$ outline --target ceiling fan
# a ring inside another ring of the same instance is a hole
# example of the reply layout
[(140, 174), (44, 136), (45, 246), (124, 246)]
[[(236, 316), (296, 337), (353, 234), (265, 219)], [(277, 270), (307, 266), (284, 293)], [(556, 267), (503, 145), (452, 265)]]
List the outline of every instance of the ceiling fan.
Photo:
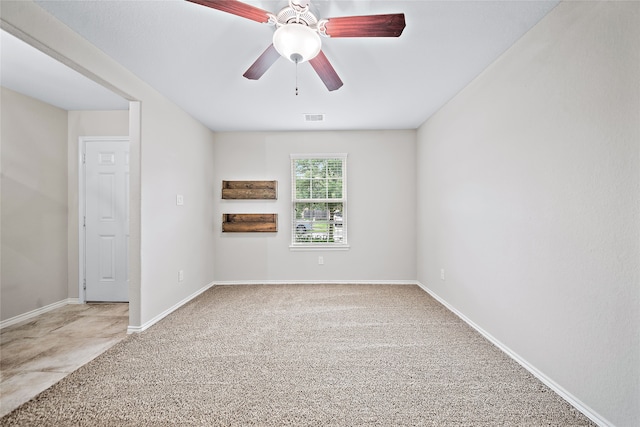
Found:
[(289, 0), (289, 5), (280, 10), (276, 15), (259, 8), (236, 0), (186, 0), (188, 1), (259, 22), (276, 26), (272, 43), (242, 75), (248, 79), (257, 80), (282, 56), (297, 64), (308, 61), (330, 91), (338, 89), (344, 84), (321, 49), (321, 36), (334, 38), (345, 37), (399, 37), (405, 27), (405, 18), (403, 13), (392, 14), (356, 16), (319, 19), (310, 11), (310, 0)]

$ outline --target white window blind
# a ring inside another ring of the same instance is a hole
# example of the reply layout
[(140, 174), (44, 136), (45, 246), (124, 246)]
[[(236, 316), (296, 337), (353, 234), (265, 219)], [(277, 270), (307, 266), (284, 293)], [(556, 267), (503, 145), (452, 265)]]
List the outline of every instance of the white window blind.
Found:
[(347, 209), (346, 154), (293, 154), (291, 158), (292, 182), (292, 246), (305, 247), (347, 247)]

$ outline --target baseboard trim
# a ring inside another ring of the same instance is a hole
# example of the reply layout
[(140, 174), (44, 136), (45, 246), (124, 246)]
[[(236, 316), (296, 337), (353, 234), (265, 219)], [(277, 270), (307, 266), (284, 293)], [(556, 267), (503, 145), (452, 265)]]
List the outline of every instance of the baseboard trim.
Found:
[(356, 284), (371, 285), (369, 284), (378, 285), (417, 285), (416, 280), (380, 280), (376, 281), (368, 280), (301, 280), (285, 281), (279, 280), (267, 281), (261, 280), (257, 281), (253, 280), (246, 280), (244, 281), (218, 281), (214, 282), (214, 285), (219, 286), (224, 286), (235, 285), (239, 286), (246, 285), (280, 285), (303, 284)]
[(172, 306), (145, 323), (140, 326), (133, 326), (129, 325), (127, 329), (127, 334), (139, 333), (144, 331), (155, 324), (161, 320), (165, 317), (173, 312), (199, 295), (206, 291), (213, 286), (214, 286), (214, 282), (211, 282)]
[(557, 383), (540, 371), (485, 330), (475, 323), (422, 283), (416, 282), (417, 285), (458, 317), (482, 335), (493, 344), (559, 395), (583, 414), (600, 427), (610, 427), (614, 425), (609, 422)]
[(68, 298), (59, 301), (39, 308), (19, 315), (13, 317), (0, 322), (0, 330), (6, 327), (30, 320), (33, 318), (45, 313), (64, 306), (68, 304), (80, 304), (80, 303), (78, 298)]

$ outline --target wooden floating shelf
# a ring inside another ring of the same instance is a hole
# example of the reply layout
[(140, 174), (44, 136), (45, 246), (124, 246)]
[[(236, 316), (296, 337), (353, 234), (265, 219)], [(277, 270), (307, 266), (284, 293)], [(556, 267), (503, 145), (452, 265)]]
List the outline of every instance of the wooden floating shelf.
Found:
[(277, 232), (277, 214), (223, 214), (222, 227), (222, 232)]
[(222, 181), (222, 199), (277, 199), (277, 181)]

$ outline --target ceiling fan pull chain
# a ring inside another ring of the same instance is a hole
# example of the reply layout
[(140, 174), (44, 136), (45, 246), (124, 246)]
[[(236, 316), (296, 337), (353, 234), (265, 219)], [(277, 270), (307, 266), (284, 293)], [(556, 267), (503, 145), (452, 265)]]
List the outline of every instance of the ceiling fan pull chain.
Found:
[(299, 54), (295, 53), (291, 55), (291, 58), (295, 64), (295, 70), (296, 68), (295, 75), (295, 82), (296, 88), (295, 86), (295, 91), (296, 97), (298, 94), (298, 65), (301, 61), (303, 57)]

